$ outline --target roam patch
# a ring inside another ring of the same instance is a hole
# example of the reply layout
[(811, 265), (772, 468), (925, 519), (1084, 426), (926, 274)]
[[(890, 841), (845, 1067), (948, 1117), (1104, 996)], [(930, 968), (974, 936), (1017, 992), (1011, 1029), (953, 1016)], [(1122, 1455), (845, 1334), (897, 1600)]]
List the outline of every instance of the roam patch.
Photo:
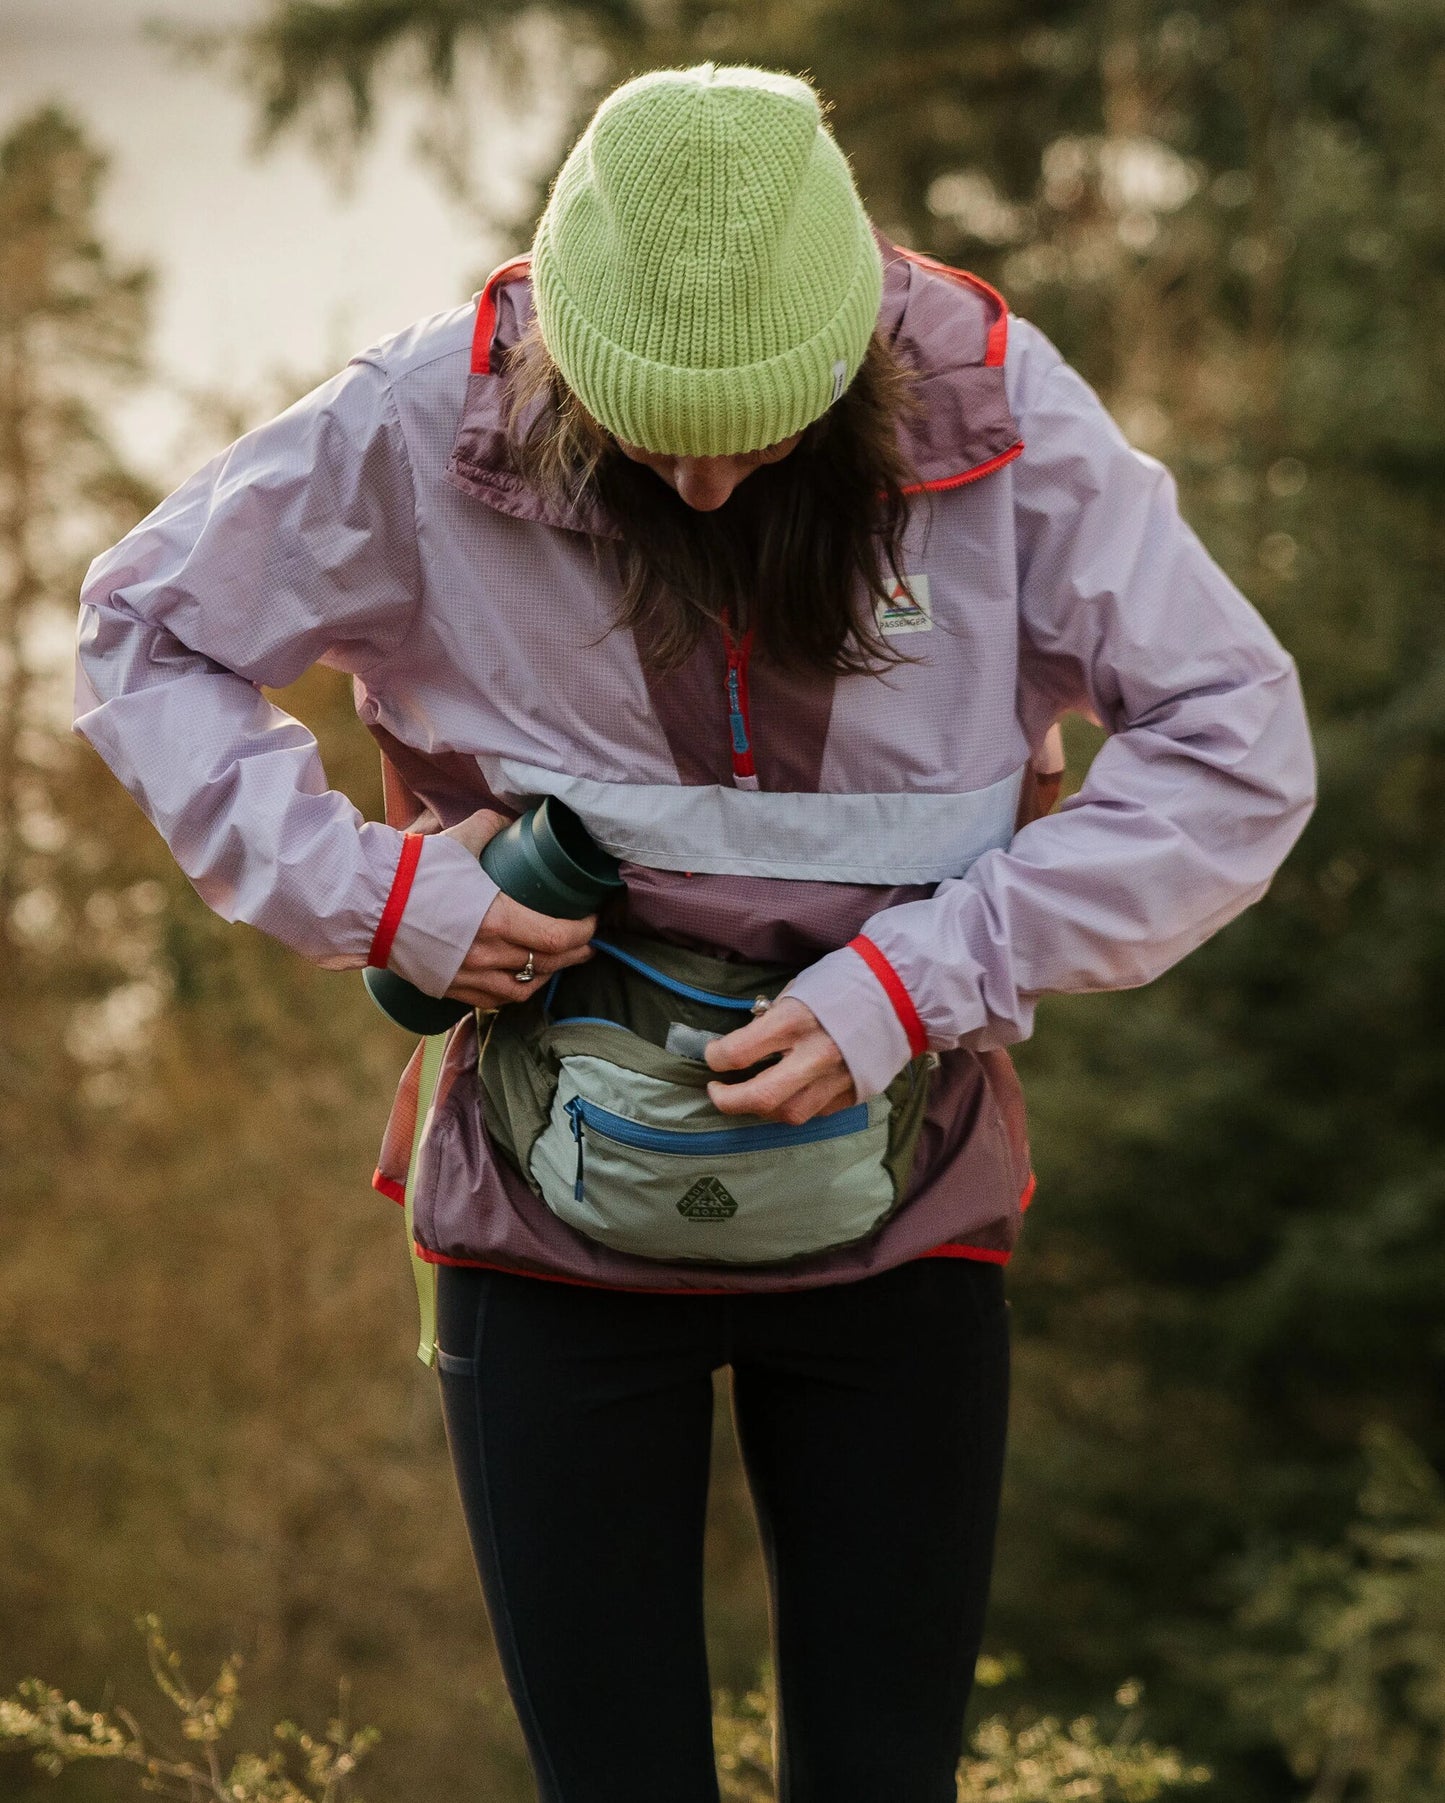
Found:
[(685, 1218), (692, 1220), (712, 1220), (729, 1219), (737, 1213), (738, 1204), (718, 1178), (710, 1176), (698, 1180), (677, 1203), (678, 1212)]
[(877, 621), (882, 634), (893, 635), (932, 630), (933, 623), (928, 575), (919, 573), (907, 575), (906, 583), (895, 580), (890, 584), (887, 601), (877, 603)]

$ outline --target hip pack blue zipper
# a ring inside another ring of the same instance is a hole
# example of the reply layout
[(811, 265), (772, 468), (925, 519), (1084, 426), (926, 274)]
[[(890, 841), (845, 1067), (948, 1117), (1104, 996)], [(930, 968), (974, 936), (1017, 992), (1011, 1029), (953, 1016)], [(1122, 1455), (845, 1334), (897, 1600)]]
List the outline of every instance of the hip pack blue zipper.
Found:
[(577, 1147), (577, 1167), (573, 1198), (583, 1200), (583, 1127), (629, 1148), (680, 1156), (708, 1158), (817, 1143), (843, 1137), (868, 1127), (868, 1106), (864, 1103), (796, 1125), (773, 1123), (698, 1132), (647, 1127), (575, 1095), (565, 1106)]

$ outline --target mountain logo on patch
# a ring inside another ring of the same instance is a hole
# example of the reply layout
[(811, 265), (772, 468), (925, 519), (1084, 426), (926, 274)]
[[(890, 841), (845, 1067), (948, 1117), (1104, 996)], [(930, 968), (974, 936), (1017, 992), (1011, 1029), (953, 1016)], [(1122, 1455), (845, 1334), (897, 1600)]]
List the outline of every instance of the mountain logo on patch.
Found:
[(879, 629), (886, 635), (931, 631), (933, 626), (929, 579), (927, 574), (909, 574), (904, 582), (895, 579), (889, 584), (887, 600), (876, 603)]
[(698, 1180), (677, 1203), (678, 1213), (690, 1220), (701, 1221), (729, 1219), (736, 1214), (739, 1205), (718, 1178), (710, 1176)]

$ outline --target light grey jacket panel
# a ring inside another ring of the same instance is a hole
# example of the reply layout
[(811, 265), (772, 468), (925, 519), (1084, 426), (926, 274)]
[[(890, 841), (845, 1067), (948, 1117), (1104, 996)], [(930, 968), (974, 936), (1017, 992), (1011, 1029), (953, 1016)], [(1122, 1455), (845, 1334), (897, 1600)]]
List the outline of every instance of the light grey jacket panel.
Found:
[[(1026, 1038), (1039, 994), (1127, 988), (1155, 978), (1260, 896), (1305, 824), (1314, 799), (1314, 763), (1295, 664), (1178, 514), (1174, 480), (1157, 461), (1129, 447), (1096, 396), (1034, 327), (1014, 321), (1006, 373), (1026, 450), (1009, 471), (1018, 584), (1019, 718), (1032, 743), (1065, 710), (1091, 711), (1111, 732), (1078, 795), (925, 899), (886, 909), (863, 930), (897, 972), (930, 1047), (984, 1050)], [(792, 987), (844, 1050), (861, 1097), (878, 1094), (910, 1055), (908, 1026), (857, 953), (846, 948), (815, 963)]]

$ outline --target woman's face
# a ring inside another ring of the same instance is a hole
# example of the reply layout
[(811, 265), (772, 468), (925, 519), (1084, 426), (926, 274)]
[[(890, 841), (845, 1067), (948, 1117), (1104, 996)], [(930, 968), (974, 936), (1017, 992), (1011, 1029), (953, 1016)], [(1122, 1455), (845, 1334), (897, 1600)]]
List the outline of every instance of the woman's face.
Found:
[(618, 448), (626, 457), (649, 468), (671, 487), (688, 506), (698, 511), (709, 512), (720, 508), (743, 480), (757, 468), (780, 461), (796, 447), (804, 434), (800, 432), (763, 449), (733, 456), (689, 457), (660, 455), (613, 437)]

